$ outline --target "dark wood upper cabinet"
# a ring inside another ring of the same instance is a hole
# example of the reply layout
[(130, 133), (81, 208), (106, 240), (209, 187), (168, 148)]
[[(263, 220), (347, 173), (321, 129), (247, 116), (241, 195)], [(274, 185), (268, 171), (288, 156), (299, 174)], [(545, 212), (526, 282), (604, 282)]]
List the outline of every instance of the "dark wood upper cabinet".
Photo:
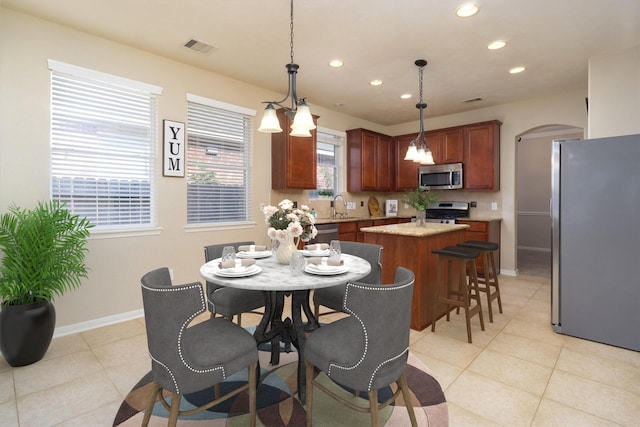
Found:
[[(284, 113), (284, 109), (278, 109), (277, 113), (283, 132), (271, 134), (272, 189), (276, 190), (289, 189), (315, 189), (317, 185), (317, 133), (315, 129), (311, 131), (312, 137), (294, 137), (289, 135), (292, 120)], [(313, 116), (315, 124), (319, 116)]]
[(500, 186), (500, 128), (501, 122), (496, 120), (492, 121), (479, 123), (468, 125), (463, 127), (464, 135), (464, 170), (463, 172), (464, 188), (474, 190), (499, 190)]
[(415, 189), (418, 185), (418, 179), (419, 163), (411, 161), (404, 160), (408, 148), (411, 141), (416, 138), (417, 134), (418, 133), (399, 136), (393, 138), (393, 143), (395, 150), (395, 186), (394, 191), (403, 191)]
[(440, 139), (439, 160), (435, 163), (454, 163), (463, 162), (463, 130), (460, 126), (455, 128), (451, 128), (445, 129), (439, 132), (441, 135)]
[[(347, 130), (347, 186), (349, 192), (372, 191), (394, 191), (398, 192), (414, 189), (418, 186), (420, 164), (403, 159), (411, 141), (417, 137), (417, 133), (390, 137), (364, 129)], [(425, 132), (426, 142), (432, 152), (436, 164), (457, 163), (462, 162), (464, 169), (463, 173), (464, 189), (475, 190), (499, 190), (500, 121), (490, 121), (429, 131)]]
[(351, 192), (372, 191), (391, 191), (393, 187), (394, 168), (395, 168), (391, 137), (364, 129), (353, 129), (347, 131), (347, 191)]

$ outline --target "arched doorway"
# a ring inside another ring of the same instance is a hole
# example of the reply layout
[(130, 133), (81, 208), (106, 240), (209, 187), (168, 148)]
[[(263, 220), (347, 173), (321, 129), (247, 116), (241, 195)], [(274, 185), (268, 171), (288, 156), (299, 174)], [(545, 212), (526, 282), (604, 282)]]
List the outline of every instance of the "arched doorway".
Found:
[(584, 129), (565, 125), (544, 125), (526, 131), (516, 137), (516, 202), (517, 210), (516, 221), (517, 229), (516, 234), (517, 238), (516, 245), (517, 251), (516, 258), (518, 274), (547, 277), (551, 276), (551, 226), (550, 207), (551, 185), (551, 142), (556, 139), (584, 139)]

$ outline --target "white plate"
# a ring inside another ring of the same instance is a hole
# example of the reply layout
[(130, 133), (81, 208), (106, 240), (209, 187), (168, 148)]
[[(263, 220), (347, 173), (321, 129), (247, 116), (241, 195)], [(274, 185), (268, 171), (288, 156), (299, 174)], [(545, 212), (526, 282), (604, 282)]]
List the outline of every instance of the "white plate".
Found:
[(236, 268), (238, 267), (219, 269), (219, 268), (213, 271), (215, 275), (223, 277), (245, 277), (254, 275), (259, 273), (263, 270), (255, 264), (248, 267), (242, 267)]
[(267, 250), (263, 251), (240, 251), (235, 254), (239, 258), (249, 258), (258, 259), (263, 258), (270, 257), (272, 254), (271, 250)]
[(311, 251), (307, 250), (303, 250), (301, 251), (304, 256), (313, 257), (328, 257), (330, 254), (329, 248), (325, 250), (315, 250)]
[(342, 274), (349, 271), (349, 267), (344, 265), (340, 266), (333, 266), (312, 264), (308, 264), (305, 268), (305, 272), (312, 274), (319, 275), (333, 275)]

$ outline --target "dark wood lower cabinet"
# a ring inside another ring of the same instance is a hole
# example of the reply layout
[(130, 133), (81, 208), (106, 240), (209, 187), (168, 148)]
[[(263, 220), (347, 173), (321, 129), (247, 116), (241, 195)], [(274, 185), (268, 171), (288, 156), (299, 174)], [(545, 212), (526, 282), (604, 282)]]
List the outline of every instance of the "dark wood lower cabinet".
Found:
[[(500, 244), (500, 228), (501, 224), (499, 220), (489, 221), (458, 220), (458, 224), (465, 224), (470, 226), (466, 229), (465, 240), (488, 241)], [(497, 271), (500, 272), (500, 248), (494, 253), (494, 257)], [(476, 263), (478, 274), (483, 275), (483, 267), (482, 263), (479, 259)]]

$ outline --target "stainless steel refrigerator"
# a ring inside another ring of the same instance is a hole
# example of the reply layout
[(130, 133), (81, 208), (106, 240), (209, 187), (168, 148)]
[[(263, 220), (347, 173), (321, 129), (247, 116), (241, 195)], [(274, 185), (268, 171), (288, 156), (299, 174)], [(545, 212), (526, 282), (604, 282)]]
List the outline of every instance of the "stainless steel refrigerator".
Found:
[(585, 140), (572, 140), (552, 141), (552, 178), (551, 205), (552, 227), (552, 297), (551, 324), (556, 332), (629, 349), (640, 351), (640, 135)]

